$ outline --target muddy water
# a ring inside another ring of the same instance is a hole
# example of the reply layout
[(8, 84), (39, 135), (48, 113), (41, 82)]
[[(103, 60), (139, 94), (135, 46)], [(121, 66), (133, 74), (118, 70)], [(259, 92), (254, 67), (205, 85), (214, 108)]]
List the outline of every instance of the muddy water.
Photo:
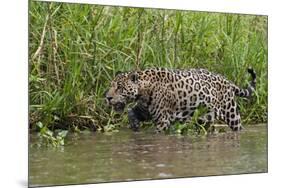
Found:
[(213, 134), (203, 137), (154, 134), (143, 131), (136, 133), (126, 129), (120, 131), (109, 135), (98, 133), (77, 136), (69, 135), (66, 142), (66, 146), (59, 148), (39, 148), (34, 145), (37, 141), (36, 135), (30, 135), (29, 164), (29, 186), (89, 183), (136, 180), (169, 178), (232, 174), (263, 172), (267, 172), (267, 129), (265, 125), (259, 125), (257, 126), (249, 126), (239, 133), (229, 132), (225, 133)]

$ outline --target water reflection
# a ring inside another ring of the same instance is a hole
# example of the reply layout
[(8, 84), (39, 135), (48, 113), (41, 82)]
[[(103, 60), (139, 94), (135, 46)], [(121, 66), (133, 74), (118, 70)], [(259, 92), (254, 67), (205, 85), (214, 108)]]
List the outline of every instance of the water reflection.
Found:
[[(91, 183), (113, 181), (160, 178), (169, 178), (198, 176), (262, 172), (267, 172), (267, 132), (265, 126), (252, 126), (240, 133), (235, 133), (231, 132), (220, 134), (209, 135), (205, 137), (197, 137), (170, 135), (157, 135), (145, 132), (134, 133), (128, 130), (122, 130), (111, 135), (99, 134), (95, 134), (76, 137), (72, 136), (68, 138), (67, 145), (62, 149), (46, 149), (34, 147), (30, 147), (30, 161), (29, 176), (31, 185), (43, 185), (66, 184)], [(31, 143), (36, 142), (36, 138), (31, 134)]]

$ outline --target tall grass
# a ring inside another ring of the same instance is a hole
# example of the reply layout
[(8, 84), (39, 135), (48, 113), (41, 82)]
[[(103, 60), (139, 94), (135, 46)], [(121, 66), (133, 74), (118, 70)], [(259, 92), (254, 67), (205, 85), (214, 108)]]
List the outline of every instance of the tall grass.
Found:
[(73, 4), (37, 2), (31, 1), (29, 13), (30, 17), (29, 28), (29, 48), (30, 70), (29, 79), (30, 113), (30, 128), (35, 128), (39, 124), (52, 129), (54, 125), (65, 124), (70, 128), (74, 128), (82, 122), (83, 126), (87, 124), (92, 126), (99, 130), (107, 130), (111, 127), (126, 126), (126, 118), (113, 113), (104, 105), (103, 94), (117, 71), (126, 71), (134, 69), (142, 69), (148, 67), (166, 67), (186, 69), (196, 67), (202, 67), (214, 72), (222, 74), (240, 86), (247, 86), (249, 77), (246, 71), (248, 67), (253, 67), (257, 74), (257, 87), (255, 95), (252, 100), (248, 101), (239, 100), (244, 125), (245, 124), (267, 121), (267, 90), (268, 86), (267, 77), (267, 17), (263, 16), (211, 13), (188, 11), (165, 10)]

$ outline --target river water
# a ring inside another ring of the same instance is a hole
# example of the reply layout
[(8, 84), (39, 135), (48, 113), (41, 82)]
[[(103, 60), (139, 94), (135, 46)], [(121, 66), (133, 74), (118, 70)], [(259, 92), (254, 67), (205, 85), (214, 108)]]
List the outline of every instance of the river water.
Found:
[(229, 131), (225, 133), (210, 134), (204, 137), (155, 134), (146, 131), (134, 132), (124, 129), (110, 135), (99, 133), (93, 133), (86, 135), (68, 135), (65, 147), (56, 148), (36, 147), (37, 136), (33, 134), (30, 135), (29, 155), (29, 186), (48, 185), (54, 185), (122, 181), (156, 179), (200, 176), (234, 174), (267, 172), (267, 129), (266, 125), (254, 125), (245, 127), (241, 133)]

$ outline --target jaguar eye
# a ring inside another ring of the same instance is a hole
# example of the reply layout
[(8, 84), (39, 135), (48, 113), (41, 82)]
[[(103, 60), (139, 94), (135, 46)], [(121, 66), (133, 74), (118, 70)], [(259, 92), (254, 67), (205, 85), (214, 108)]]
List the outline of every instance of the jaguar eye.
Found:
[(121, 92), (123, 92), (123, 87), (119, 85), (117, 86), (117, 90), (119, 90)]

